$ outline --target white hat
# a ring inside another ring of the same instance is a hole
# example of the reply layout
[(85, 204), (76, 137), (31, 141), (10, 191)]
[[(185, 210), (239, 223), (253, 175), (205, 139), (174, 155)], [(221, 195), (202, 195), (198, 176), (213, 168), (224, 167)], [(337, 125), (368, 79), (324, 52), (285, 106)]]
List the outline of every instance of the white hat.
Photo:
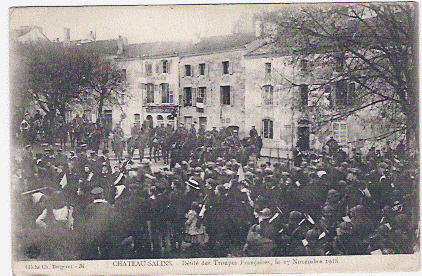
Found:
[(35, 192), (37, 193), (32, 194), (32, 197), (33, 203), (38, 203), (44, 194), (40, 192)]
[(323, 175), (327, 175), (328, 174), (324, 171), (318, 171), (317, 174), (317, 175), (320, 179)]

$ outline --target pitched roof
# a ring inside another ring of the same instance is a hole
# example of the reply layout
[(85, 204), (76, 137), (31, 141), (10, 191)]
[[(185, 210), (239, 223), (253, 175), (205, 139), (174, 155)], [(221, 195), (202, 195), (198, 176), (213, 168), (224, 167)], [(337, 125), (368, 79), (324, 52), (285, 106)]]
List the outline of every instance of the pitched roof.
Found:
[(77, 47), (83, 48), (89, 50), (94, 50), (94, 51), (104, 55), (116, 55), (116, 54), (118, 50), (118, 40), (100, 40), (98, 41), (93, 41), (89, 42), (81, 43), (81, 41), (72, 41), (72, 44)]
[(197, 43), (190, 41), (160, 42), (146, 43), (126, 45), (125, 50), (119, 57), (121, 58), (146, 57), (154, 58), (152, 57), (175, 56), (189, 56), (201, 54), (205, 54), (224, 51), (228, 51), (242, 48), (256, 39), (254, 32), (246, 34), (235, 34), (219, 36), (207, 37), (203, 38)]

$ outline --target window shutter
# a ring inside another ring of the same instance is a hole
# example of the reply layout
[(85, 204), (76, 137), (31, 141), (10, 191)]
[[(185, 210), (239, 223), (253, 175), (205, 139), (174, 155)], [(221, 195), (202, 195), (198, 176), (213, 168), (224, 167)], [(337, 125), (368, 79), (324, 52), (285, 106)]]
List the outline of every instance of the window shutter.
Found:
[(233, 88), (235, 88), (231, 86), (229, 87), (230, 89), (230, 106), (234, 107), (235, 97), (234, 92), (235, 92)]
[(154, 85), (153, 101), (151, 102), (155, 103), (157, 98), (159, 98), (161, 98), (157, 96), (159, 96), (159, 87), (158, 85)]
[(175, 92), (176, 92), (175, 84), (170, 84), (169, 87), (169, 95), (173, 95), (173, 97), (169, 99), (169, 103), (174, 103), (175, 101), (175, 97), (177, 96)]
[(171, 74), (172, 60), (168, 60), (167, 67), (167, 73), (170, 74)]
[(205, 75), (209, 76), (210, 72), (210, 66), (212, 66), (208, 63), (206, 66), (206, 70)]
[(197, 88), (192, 88), (192, 106), (196, 106), (197, 94)]
[(234, 72), (234, 62), (233, 61), (229, 61), (229, 74), (233, 74)]
[(220, 86), (220, 105), (223, 105), (223, 87)]
[(190, 66), (191, 70), (191, 76), (194, 77), (194, 72), (195, 74), (194, 70), (195, 66), (191, 65), (193, 66)]
[(160, 73), (161, 62), (159, 61), (157, 61), (155, 65), (155, 67), (156, 73)]
[(207, 87), (206, 90), (206, 102), (203, 104), (209, 105), (207, 104), (212, 102), (211, 96), (212, 98), (212, 92), (211, 94), (212, 87)]
[(184, 89), (182, 90), (181, 88), (181, 103), (179, 103), (183, 106), (187, 105), (186, 104), (186, 90)]

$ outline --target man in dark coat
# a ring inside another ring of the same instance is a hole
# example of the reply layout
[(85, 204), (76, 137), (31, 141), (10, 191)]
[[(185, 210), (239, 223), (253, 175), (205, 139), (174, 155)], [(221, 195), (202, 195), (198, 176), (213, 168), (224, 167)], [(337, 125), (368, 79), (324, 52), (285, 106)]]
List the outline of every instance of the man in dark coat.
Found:
[(85, 246), (82, 253), (82, 258), (90, 260), (100, 259), (105, 260), (109, 259), (113, 243), (112, 242), (112, 231), (111, 233), (113, 218), (113, 209), (111, 204), (104, 199), (102, 187), (96, 187), (90, 192), (93, 194), (94, 200), (86, 209), (84, 212), (83, 221), (86, 241), (85, 242)]

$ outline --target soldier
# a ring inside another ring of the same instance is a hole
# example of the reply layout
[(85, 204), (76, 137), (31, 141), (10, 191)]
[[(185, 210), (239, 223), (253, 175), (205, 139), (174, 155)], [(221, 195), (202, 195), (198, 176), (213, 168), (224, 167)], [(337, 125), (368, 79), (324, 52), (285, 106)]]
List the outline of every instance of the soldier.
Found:
[(320, 233), (315, 229), (310, 229), (312, 230), (308, 230), (306, 234), (306, 239), (302, 240), (302, 244), (297, 247), (293, 252), (293, 256), (326, 256), (325, 252), (321, 246), (319, 242), (319, 237)]
[(30, 116), (29, 113), (26, 113), (23, 120), (21, 121), (20, 126), (20, 130), (23, 143), (26, 144), (29, 142), (28, 138), (30, 127), (30, 123), (29, 125), (30, 120)]
[(353, 229), (353, 225), (351, 222), (347, 222), (343, 221), (339, 226), (337, 231), (337, 235), (334, 239), (333, 244), (333, 255), (360, 255), (367, 254), (366, 247), (362, 241), (356, 234)]
[(265, 208), (258, 213), (259, 224), (254, 224), (250, 229), (248, 233), (247, 240), (243, 250), (247, 256), (260, 257), (264, 257), (273, 256), (276, 248), (276, 243), (277, 229), (269, 222), (272, 216), (272, 212), (269, 208)]
[(281, 242), (280, 247), (282, 256), (291, 256), (294, 249), (298, 247), (302, 242), (305, 237), (308, 230), (309, 230), (307, 226), (303, 223), (305, 220), (302, 213), (298, 211), (291, 211), (289, 215), (288, 223), (284, 225), (280, 231), (281, 235), (281, 239), (280, 240)]

